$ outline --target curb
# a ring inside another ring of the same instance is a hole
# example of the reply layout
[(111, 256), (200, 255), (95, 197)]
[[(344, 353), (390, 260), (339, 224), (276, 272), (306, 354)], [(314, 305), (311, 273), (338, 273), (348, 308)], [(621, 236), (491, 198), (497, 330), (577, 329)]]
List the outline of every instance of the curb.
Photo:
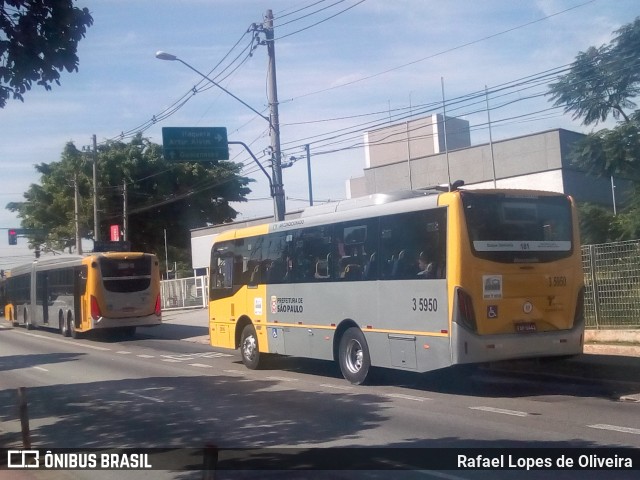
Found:
[(585, 343), (620, 344), (634, 346), (640, 346), (640, 329), (614, 329), (598, 330), (586, 329), (584, 335)]
[(640, 345), (626, 345), (612, 344), (594, 343), (584, 344), (584, 354), (609, 355), (636, 357), (640, 357)]

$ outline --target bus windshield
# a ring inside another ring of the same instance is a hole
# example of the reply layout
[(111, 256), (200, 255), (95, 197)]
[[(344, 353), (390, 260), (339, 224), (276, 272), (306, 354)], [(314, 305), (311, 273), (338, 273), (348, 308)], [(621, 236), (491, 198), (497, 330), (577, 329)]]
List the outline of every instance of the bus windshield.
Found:
[(151, 282), (151, 259), (147, 256), (141, 256), (138, 258), (113, 258), (101, 257), (99, 260), (100, 269), (102, 273), (103, 281), (106, 290), (113, 292), (136, 292), (148, 289)]
[(574, 247), (572, 243), (572, 218), (570, 201), (564, 196), (544, 196), (509, 194), (498, 195), (466, 191), (461, 194), (472, 250), (476, 257), (503, 263), (527, 263), (548, 262), (571, 256)]

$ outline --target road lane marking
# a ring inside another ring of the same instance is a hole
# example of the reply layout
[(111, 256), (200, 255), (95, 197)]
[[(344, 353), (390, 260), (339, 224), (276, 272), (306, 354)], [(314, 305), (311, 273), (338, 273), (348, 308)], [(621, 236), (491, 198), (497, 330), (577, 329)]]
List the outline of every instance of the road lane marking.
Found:
[(30, 336), (41, 339), (45, 339), (48, 341), (52, 341), (66, 344), (71, 345), (77, 347), (85, 348), (102, 351), (110, 351), (110, 348), (101, 347), (80, 342), (60, 339), (58, 338), (18, 331), (17, 333), (24, 335)]
[(135, 355), (140, 358), (150, 359), (151, 358), (155, 358), (155, 356), (154, 355), (140, 354)]
[(118, 354), (127, 355), (131, 354), (131, 352), (127, 351), (117, 351), (116, 353)]
[(335, 389), (348, 391), (353, 390), (353, 387), (342, 385), (322, 384), (319, 385), (322, 387), (327, 388), (331, 388)]
[(596, 424), (586, 426), (590, 428), (599, 429), (613, 431), (624, 433), (628, 433), (638, 435), (640, 435), (640, 429), (635, 428), (618, 426), (605, 424)]
[(526, 412), (517, 411), (483, 406), (478, 407), (469, 407), (470, 409), (484, 411), (494, 413), (509, 415), (523, 417), (530, 415)]
[(418, 471), (418, 474), (419, 473), (426, 476), (431, 477), (449, 480), (467, 480), (467, 477), (462, 477), (441, 472), (429, 471)]
[(164, 403), (164, 400), (157, 398), (139, 394), (139, 393), (128, 391), (121, 391), (120, 393), (133, 396), (152, 401), (158, 403)]
[(162, 359), (163, 362), (178, 363), (182, 362), (180, 361), (182, 360), (168, 359)]
[(273, 376), (268, 376), (264, 379), (271, 380), (281, 381), (288, 382), (294, 382), (299, 381), (296, 379), (283, 377)]
[(176, 361), (183, 361), (199, 359), (204, 358), (215, 358), (228, 357), (233, 356), (228, 354), (217, 352), (198, 352), (200, 353), (182, 354), (169, 354), (161, 355), (161, 357), (171, 360)]
[(36, 366), (31, 367), (33, 368), (40, 371), (46, 372), (50, 371), (42, 367)]
[(245, 375), (246, 372), (245, 371), (237, 370), (223, 370), (223, 372), (228, 373), (234, 374)]
[(197, 363), (193, 363), (188, 365), (200, 368), (213, 368), (213, 366), (204, 364)]
[(403, 399), (407, 400), (414, 401), (422, 402), (426, 400), (430, 400), (429, 398), (423, 397), (417, 397), (404, 394), (384, 394), (384, 396), (394, 398)]

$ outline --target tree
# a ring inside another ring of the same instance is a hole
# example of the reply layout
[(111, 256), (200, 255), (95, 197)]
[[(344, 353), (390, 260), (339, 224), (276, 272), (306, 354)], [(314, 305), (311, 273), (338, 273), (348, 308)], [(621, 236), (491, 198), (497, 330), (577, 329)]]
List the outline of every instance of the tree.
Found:
[(632, 114), (628, 121), (621, 123), (612, 129), (602, 129), (587, 136), (576, 144), (571, 154), (572, 163), (588, 173), (597, 176), (618, 176), (640, 183), (640, 125), (637, 114)]
[(630, 202), (615, 216), (609, 211), (595, 205), (586, 205), (581, 207), (581, 230), (584, 242), (601, 242), (636, 238), (640, 236), (640, 158), (640, 111), (633, 109), (637, 106), (634, 100), (640, 93), (640, 16), (632, 22), (617, 30), (611, 43), (598, 47), (591, 47), (585, 52), (580, 52), (567, 73), (549, 86), (549, 92), (555, 106), (563, 106), (566, 113), (572, 113), (574, 119), (581, 118), (584, 125), (597, 124), (612, 115), (619, 122), (613, 129), (602, 129), (588, 135), (576, 144), (570, 155), (571, 163), (590, 175), (622, 178), (631, 182)]
[(31, 88), (33, 81), (50, 91), (53, 81), (60, 86), (60, 73), (64, 70), (70, 72), (78, 70), (77, 44), (85, 35), (87, 28), (93, 24), (93, 19), (87, 8), (81, 9), (73, 6), (73, 0), (0, 0), (0, 65), (0, 108), (4, 108), (9, 97), (23, 101), (23, 94)]
[[(250, 179), (238, 175), (242, 165), (227, 161), (216, 163), (169, 163), (162, 157), (162, 147), (139, 135), (127, 143), (119, 141), (109, 142), (98, 147), (97, 158), (100, 235), (101, 240), (108, 239), (109, 225), (123, 225), (124, 193), (126, 187), (127, 206), (129, 225), (126, 239), (132, 242), (132, 249), (156, 253), (164, 260), (164, 233), (166, 229), (171, 258), (189, 263), (190, 236), (189, 229), (232, 221), (238, 214), (228, 203), (246, 201)], [(32, 236), (31, 243), (44, 244), (53, 249), (62, 249), (75, 244), (74, 211), (74, 178), (77, 182), (80, 195), (79, 215), (81, 236), (93, 236), (92, 155), (78, 150), (71, 141), (64, 148), (60, 161), (34, 166), (41, 175), (40, 184), (32, 184), (25, 194), (25, 202), (8, 204), (7, 209), (18, 213), (23, 228), (40, 230), (42, 234)]]
[(614, 32), (616, 36), (610, 44), (599, 47), (591, 47), (585, 52), (580, 52), (570, 68), (568, 73), (559, 77), (557, 81), (548, 87), (555, 106), (563, 106), (565, 113), (572, 113), (574, 119), (581, 118), (585, 125), (596, 124), (607, 119), (610, 114), (616, 119), (630, 120), (626, 112), (637, 105), (631, 100), (640, 93), (640, 27), (640, 16), (635, 21)]

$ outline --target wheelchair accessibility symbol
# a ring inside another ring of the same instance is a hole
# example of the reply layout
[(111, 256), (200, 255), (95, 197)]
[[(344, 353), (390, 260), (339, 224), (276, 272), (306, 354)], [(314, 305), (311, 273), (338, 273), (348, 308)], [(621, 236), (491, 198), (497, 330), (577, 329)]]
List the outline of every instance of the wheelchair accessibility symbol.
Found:
[(498, 306), (496, 305), (490, 305), (488, 306), (487, 307), (487, 318), (493, 319), (498, 317)]
[(274, 338), (278, 338), (278, 333), (277, 328), (273, 328), (272, 331), (272, 337)]

